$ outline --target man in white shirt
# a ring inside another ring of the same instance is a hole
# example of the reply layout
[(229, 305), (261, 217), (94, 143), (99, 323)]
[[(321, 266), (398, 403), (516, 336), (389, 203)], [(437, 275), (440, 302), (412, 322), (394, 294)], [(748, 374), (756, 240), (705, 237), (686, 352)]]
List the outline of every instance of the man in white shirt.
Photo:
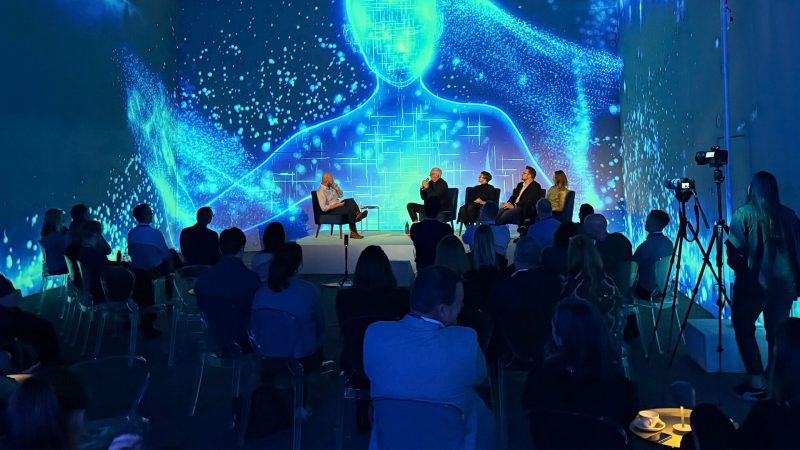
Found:
[(348, 221), (351, 239), (363, 239), (363, 236), (358, 233), (356, 227), (356, 223), (364, 219), (367, 215), (368, 211), (361, 212), (355, 201), (351, 198), (340, 200), (343, 196), (343, 192), (335, 181), (331, 173), (325, 173), (322, 178), (322, 182), (317, 191), (317, 195), (320, 207), (324, 214), (333, 214), (346, 216)]

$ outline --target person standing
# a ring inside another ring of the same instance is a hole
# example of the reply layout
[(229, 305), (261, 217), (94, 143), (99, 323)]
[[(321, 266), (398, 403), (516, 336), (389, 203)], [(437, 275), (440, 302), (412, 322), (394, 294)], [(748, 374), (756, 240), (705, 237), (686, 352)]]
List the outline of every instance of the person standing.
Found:
[(531, 166), (527, 166), (522, 170), (521, 181), (514, 189), (507, 202), (501, 204), (501, 209), (495, 221), (498, 225), (514, 224), (521, 225), (529, 221), (532, 222), (536, 219), (535, 205), (541, 196), (541, 187), (539, 183), (535, 181), (536, 172)]
[(763, 313), (771, 366), (776, 328), (780, 322), (788, 317), (792, 303), (800, 292), (800, 221), (794, 211), (780, 203), (777, 180), (771, 173), (762, 171), (754, 174), (749, 189), (746, 203), (734, 212), (727, 242), (728, 265), (735, 271), (735, 279), (733, 288), (732, 321), (738, 347), (748, 375), (749, 380), (735, 387), (736, 394), (746, 400), (759, 400), (767, 398), (761, 355), (755, 337), (755, 323), (759, 315)]
[(331, 173), (325, 173), (322, 178), (322, 182), (317, 192), (320, 207), (324, 214), (342, 215), (347, 217), (351, 239), (363, 239), (363, 236), (358, 233), (356, 227), (356, 223), (364, 219), (367, 215), (369, 211), (360, 212), (359, 208), (356, 202), (351, 198), (340, 200), (343, 196), (343, 192), (334, 179)]
[(486, 171), (482, 171), (478, 178), (479, 184), (471, 188), (465, 204), (460, 207), (458, 214), (459, 222), (468, 225), (474, 224), (478, 219), (483, 205), (490, 201), (498, 202), (498, 192), (494, 186), (490, 184), (493, 175)]
[[(422, 181), (420, 189), (420, 198), (424, 201), (429, 198), (435, 198), (439, 204), (439, 211), (448, 211), (450, 207), (449, 191), (447, 182), (441, 178), (442, 172), (440, 168), (432, 168), (429, 174), (429, 178)], [(424, 204), (416, 203), (407, 203), (407, 210), (413, 223), (419, 222), (419, 215), (425, 213), (425, 208)]]

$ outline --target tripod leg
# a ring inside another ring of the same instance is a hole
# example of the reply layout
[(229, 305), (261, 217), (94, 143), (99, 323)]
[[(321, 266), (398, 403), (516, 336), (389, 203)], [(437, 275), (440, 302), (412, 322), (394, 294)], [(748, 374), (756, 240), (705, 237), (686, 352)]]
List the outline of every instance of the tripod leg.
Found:
[(675, 322), (672, 320), (672, 316), (677, 316), (677, 309), (678, 288), (681, 265), (682, 252), (684, 239), (680, 239), (678, 247), (678, 252), (675, 275), (673, 286), (671, 312), (669, 333), (668, 337), (667, 346), (672, 346), (672, 339)]

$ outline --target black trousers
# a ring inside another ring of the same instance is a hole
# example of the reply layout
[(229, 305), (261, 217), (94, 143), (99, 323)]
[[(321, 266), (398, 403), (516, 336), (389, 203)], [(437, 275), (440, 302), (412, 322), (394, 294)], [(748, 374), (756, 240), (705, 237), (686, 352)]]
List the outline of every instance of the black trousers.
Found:
[(498, 225), (509, 225), (507, 224), (521, 225), (523, 222), (523, 208), (519, 207), (514, 207), (507, 209), (500, 209), (496, 217), (495, 222)]
[(346, 216), (348, 222), (349, 228), (351, 232), (356, 232), (356, 216), (359, 214), (360, 210), (356, 202), (351, 198), (350, 198), (343, 200), (344, 205), (329, 210), (324, 213), (325, 214)]
[(479, 218), (482, 205), (474, 203), (470, 203), (472, 204), (462, 205), (460, 208), (458, 214), (458, 220), (459, 222), (467, 225), (477, 223)]
[(57, 337), (52, 323), (33, 314), (23, 311), (18, 308), (12, 308), (0, 307), (0, 340), (18, 338), (24, 343), (33, 347), (43, 365), (56, 364), (60, 362), (60, 354)]
[(417, 203), (407, 203), (407, 209), (410, 219), (411, 217), (412, 222), (421, 220), (421, 217), (424, 217), (425, 213), (424, 205)]
[(755, 323), (759, 315), (763, 312), (769, 355), (769, 368), (772, 364), (772, 356), (777, 326), (789, 316), (794, 297), (789, 294), (770, 293), (757, 284), (749, 283), (735, 283), (732, 305), (732, 322), (738, 348), (748, 375), (762, 375), (765, 371), (755, 336), (756, 327)]
[[(133, 299), (142, 311), (141, 316), (141, 325), (146, 328), (152, 327), (157, 317), (156, 312), (144, 312), (143, 309), (155, 305), (155, 293), (153, 283), (154, 279), (166, 276), (173, 274), (176, 268), (180, 268), (183, 264), (178, 254), (172, 249), (170, 249), (170, 258), (164, 261), (158, 266), (149, 270), (133, 269), (136, 276), (136, 282), (133, 294)], [(174, 287), (169, 278), (165, 284), (165, 292), (168, 298), (172, 298)]]

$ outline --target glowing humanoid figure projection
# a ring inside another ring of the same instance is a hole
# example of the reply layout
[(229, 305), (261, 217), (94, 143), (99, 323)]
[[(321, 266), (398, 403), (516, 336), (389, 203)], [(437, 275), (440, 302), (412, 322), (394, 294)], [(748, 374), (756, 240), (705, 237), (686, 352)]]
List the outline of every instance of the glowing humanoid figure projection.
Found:
[(482, 169), (492, 172), (497, 187), (508, 193), (515, 186), (521, 166), (533, 165), (545, 187), (550, 184), (516, 127), (502, 110), (488, 105), (455, 102), (435, 96), (423, 83), (422, 76), (434, 59), (442, 29), (442, 18), (435, 0), (344, 0), (348, 25), (346, 32), (378, 78), (376, 91), (370, 98), (344, 115), (307, 128), (292, 136), (256, 167), (207, 202), (213, 207), (220, 223), (238, 223), (242, 226), (253, 227), (259, 223), (241, 223), (242, 214), (246, 209), (246, 216), (268, 221), (284, 213), (280, 208), (302, 207), (310, 212), (309, 193), (318, 187), (323, 172), (330, 172), (347, 187), (346, 195), (367, 204), (380, 206), (382, 229), (402, 228), (406, 220), (405, 206), (408, 201), (418, 201), (419, 182), (432, 167), (440, 167), (449, 186), (462, 188), (471, 184)]

